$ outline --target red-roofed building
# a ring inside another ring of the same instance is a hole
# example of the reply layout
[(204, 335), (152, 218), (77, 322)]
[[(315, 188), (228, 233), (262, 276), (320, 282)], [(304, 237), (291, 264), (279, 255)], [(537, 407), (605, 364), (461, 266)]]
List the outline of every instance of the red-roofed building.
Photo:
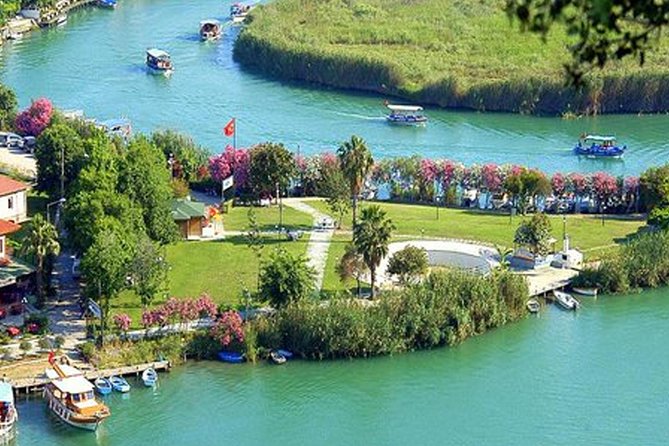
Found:
[[(8, 247), (6, 241), (6, 236), (20, 230), (20, 225), (11, 221), (0, 219), (0, 319), (9, 314), (19, 314), (23, 312), (24, 308), (22, 300), (29, 292), (33, 288), (32, 280), (34, 269), (29, 266), (11, 258), (11, 251)], [(25, 194), (25, 190), (21, 191)]]
[(0, 175), (0, 219), (2, 219), (17, 223), (27, 220), (27, 191), (30, 187), (26, 184), (3, 175)]

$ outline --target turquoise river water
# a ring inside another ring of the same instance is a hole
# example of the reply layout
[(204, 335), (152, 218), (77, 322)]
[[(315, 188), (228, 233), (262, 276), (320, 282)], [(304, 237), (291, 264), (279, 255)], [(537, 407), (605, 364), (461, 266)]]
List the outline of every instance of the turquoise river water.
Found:
[[(283, 142), (293, 150), (311, 153), (334, 148), (353, 133), (365, 138), (377, 156), (418, 154), (436, 158), (448, 158), (468, 163), (477, 162), (520, 163), (552, 171), (583, 171), (606, 170), (616, 174), (637, 174), (649, 166), (667, 160), (669, 145), (666, 135), (668, 116), (610, 116), (572, 120), (511, 115), (445, 111), (428, 107), (429, 127), (422, 129), (392, 127), (384, 122), (381, 96), (362, 95), (277, 82), (247, 73), (232, 61), (232, 46), (239, 28), (227, 28), (220, 42), (203, 44), (197, 40), (198, 22), (207, 17), (225, 18), (230, 0), (122, 0), (116, 12), (91, 8), (72, 13), (66, 26), (32, 34), (19, 41), (6, 43), (0, 52), (0, 80), (15, 88), (24, 107), (33, 98), (47, 96), (63, 109), (84, 109), (88, 116), (106, 119), (124, 116), (131, 119), (136, 129), (146, 131), (158, 128), (175, 128), (191, 133), (200, 143), (218, 152), (228, 143), (220, 130), (233, 115), (238, 119), (238, 142), (241, 147), (268, 140)], [(570, 150), (582, 132), (615, 133), (630, 149), (624, 161), (594, 161), (576, 158)], [(177, 70), (170, 79), (148, 75), (143, 64), (145, 48), (152, 46), (167, 49), (172, 55)]]
[(457, 347), (365, 360), (325, 362), (293, 361), (284, 366), (190, 363), (160, 377), (160, 386), (154, 391), (136, 385), (127, 397), (115, 395), (108, 399), (113, 415), (96, 433), (78, 432), (50, 417), (41, 398), (20, 402), (19, 446), (80, 445), (258, 445), (262, 444), (431, 445), (455, 444), (460, 445), (504, 444), (512, 445), (664, 445), (669, 438), (669, 350), (669, 289), (625, 297), (602, 297), (597, 301), (585, 300), (582, 311), (575, 315), (549, 306), (540, 315), (469, 340)]

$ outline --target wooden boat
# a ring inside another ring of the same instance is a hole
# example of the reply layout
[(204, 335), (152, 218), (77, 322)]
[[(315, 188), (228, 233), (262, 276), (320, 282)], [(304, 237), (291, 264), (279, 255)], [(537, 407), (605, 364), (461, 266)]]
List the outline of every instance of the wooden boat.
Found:
[(202, 41), (216, 40), (220, 38), (222, 33), (221, 25), (219, 21), (214, 19), (208, 19), (200, 22), (200, 37)]
[(625, 145), (621, 147), (617, 145), (615, 136), (583, 135), (574, 148), (574, 152), (578, 155), (590, 158), (622, 158), (627, 148)]
[(13, 389), (10, 383), (4, 382), (0, 382), (0, 442), (6, 442), (12, 439), (15, 435), (16, 431), (15, 427), (18, 420), (18, 414), (15, 407)]
[(44, 396), (51, 411), (64, 422), (74, 427), (94, 431), (107, 418), (111, 415), (110, 411), (107, 406), (97, 400), (94, 395), (94, 386), (83, 375), (78, 369), (65, 364), (57, 364), (52, 357), (51, 362), (52, 368), (46, 369), (46, 376), (52, 380), (45, 386)]
[(535, 299), (529, 299), (526, 304), (527, 310), (531, 313), (538, 313), (540, 309), (540, 303)]
[(423, 114), (423, 107), (411, 105), (397, 105), (385, 103), (385, 106), (389, 109), (390, 113), (386, 115), (386, 119), (389, 123), (397, 125), (416, 126), (426, 126), (428, 119)]
[(572, 290), (576, 293), (580, 295), (594, 297), (596, 298), (598, 294), (598, 288), (594, 287), (573, 287)]
[(241, 3), (233, 3), (230, 8), (230, 18), (233, 23), (239, 24), (244, 22), (249, 12), (253, 9), (254, 5), (250, 5)]
[(291, 352), (287, 350), (281, 349), (279, 349), (275, 351), (280, 354), (282, 356), (289, 360), (293, 358), (294, 354)]
[(270, 359), (272, 363), (279, 365), (284, 364), (287, 360), (285, 356), (281, 355), (278, 351), (271, 351), (270, 354)]
[(109, 380), (114, 390), (121, 393), (126, 393), (130, 391), (130, 386), (129, 384), (123, 377), (119, 376), (112, 376)]
[(143, 382), (146, 387), (151, 387), (155, 386), (158, 380), (158, 376), (156, 371), (152, 368), (151, 368), (144, 370), (141, 377)]
[(570, 294), (557, 290), (553, 290), (553, 294), (558, 303), (565, 309), (575, 311), (580, 307), (580, 303), (574, 298)]
[(101, 395), (103, 396), (108, 395), (112, 392), (113, 388), (109, 380), (105, 378), (101, 377), (99, 377), (93, 383), (97, 392)]
[(242, 363), (244, 360), (244, 355), (240, 353), (222, 351), (218, 353), (218, 357), (220, 361), (224, 362), (233, 363)]
[(156, 74), (162, 74), (168, 77), (172, 73), (174, 69), (173, 64), (171, 60), (171, 56), (165, 51), (153, 48), (146, 51), (146, 64), (150, 72)]

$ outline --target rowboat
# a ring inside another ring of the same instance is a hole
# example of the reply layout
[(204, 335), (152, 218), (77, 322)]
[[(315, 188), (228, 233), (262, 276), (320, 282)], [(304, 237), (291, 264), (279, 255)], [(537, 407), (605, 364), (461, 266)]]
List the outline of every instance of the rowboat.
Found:
[(583, 135), (574, 148), (574, 152), (578, 155), (590, 158), (622, 158), (627, 148), (625, 145), (621, 147), (617, 145), (615, 136)]
[(271, 351), (270, 354), (270, 359), (272, 363), (279, 365), (284, 364), (286, 361), (286, 357), (282, 355), (277, 351)]
[(596, 298), (598, 294), (598, 288), (594, 287), (573, 287), (572, 290), (576, 293), (580, 295), (594, 297)]
[(423, 115), (423, 107), (411, 105), (398, 105), (385, 103), (385, 106), (389, 109), (390, 113), (386, 115), (386, 119), (389, 123), (397, 125), (416, 126), (425, 126), (428, 120), (426, 116)]
[(224, 362), (233, 363), (242, 363), (244, 360), (244, 355), (240, 353), (232, 352), (222, 351), (218, 353), (218, 357), (220, 361)]
[(103, 396), (108, 395), (112, 392), (113, 389), (111, 384), (109, 380), (105, 378), (101, 377), (99, 377), (93, 383), (97, 392), (101, 395)]
[(0, 442), (5, 443), (12, 439), (15, 435), (16, 431), (15, 427), (18, 420), (18, 415), (15, 406), (12, 385), (6, 382), (0, 382)]
[(200, 37), (202, 41), (216, 40), (220, 38), (222, 29), (219, 21), (214, 19), (208, 19), (200, 22)]
[(535, 299), (529, 299), (526, 304), (527, 310), (531, 313), (538, 313), (540, 309), (540, 303)]
[(65, 364), (58, 364), (50, 357), (51, 368), (46, 369), (45, 374), (51, 381), (44, 387), (44, 396), (51, 411), (60, 419), (71, 426), (91, 431), (95, 431), (102, 422), (111, 415), (110, 411), (107, 406), (97, 400), (94, 395), (94, 386), (83, 375), (78, 369)]
[(129, 383), (122, 377), (120, 376), (113, 376), (109, 379), (114, 390), (121, 393), (126, 393), (130, 391), (130, 387)]
[(565, 309), (575, 311), (580, 307), (580, 303), (574, 298), (570, 294), (557, 290), (553, 290), (553, 294), (558, 303)]
[(141, 377), (143, 382), (146, 387), (151, 387), (155, 386), (158, 380), (158, 376), (156, 371), (152, 368), (151, 368), (144, 370)]
[(150, 72), (156, 74), (162, 74), (168, 77), (173, 72), (174, 68), (171, 60), (171, 56), (165, 51), (153, 48), (146, 51), (146, 64)]

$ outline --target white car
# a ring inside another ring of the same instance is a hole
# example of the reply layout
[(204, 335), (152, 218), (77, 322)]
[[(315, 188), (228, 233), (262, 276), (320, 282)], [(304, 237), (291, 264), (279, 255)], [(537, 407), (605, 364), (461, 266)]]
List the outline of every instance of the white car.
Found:
[(24, 141), (22, 137), (14, 133), (8, 132), (0, 132), (0, 147), (13, 148), (22, 148), (24, 144)]

